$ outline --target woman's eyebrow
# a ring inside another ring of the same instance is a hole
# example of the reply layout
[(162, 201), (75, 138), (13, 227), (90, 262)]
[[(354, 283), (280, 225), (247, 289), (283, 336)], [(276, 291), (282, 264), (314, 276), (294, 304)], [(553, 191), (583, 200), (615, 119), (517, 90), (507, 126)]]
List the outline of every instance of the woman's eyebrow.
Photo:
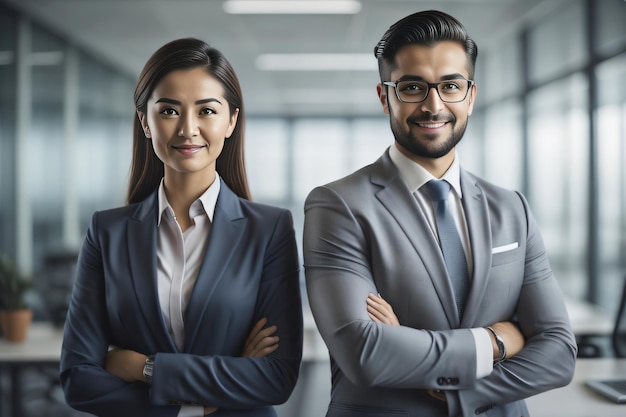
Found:
[[(155, 102), (158, 103), (166, 103), (175, 105), (179, 105), (183, 104), (180, 101), (163, 97), (165, 98), (160, 98)], [(210, 102), (216, 102), (220, 104), (223, 104), (218, 99), (214, 98), (207, 98), (205, 99), (197, 100), (195, 103), (196, 105), (209, 103)]]

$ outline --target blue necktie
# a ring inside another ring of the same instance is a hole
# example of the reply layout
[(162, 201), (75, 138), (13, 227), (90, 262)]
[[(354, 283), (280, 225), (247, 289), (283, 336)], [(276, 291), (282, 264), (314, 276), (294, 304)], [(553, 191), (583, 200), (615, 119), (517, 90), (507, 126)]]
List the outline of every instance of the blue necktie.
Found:
[(469, 286), (469, 276), (467, 264), (464, 251), (458, 231), (452, 215), (448, 206), (448, 195), (450, 191), (450, 184), (444, 180), (432, 180), (425, 184), (427, 193), (435, 204), (435, 218), (439, 242), (454, 292), (459, 318), (463, 317), (464, 306)]

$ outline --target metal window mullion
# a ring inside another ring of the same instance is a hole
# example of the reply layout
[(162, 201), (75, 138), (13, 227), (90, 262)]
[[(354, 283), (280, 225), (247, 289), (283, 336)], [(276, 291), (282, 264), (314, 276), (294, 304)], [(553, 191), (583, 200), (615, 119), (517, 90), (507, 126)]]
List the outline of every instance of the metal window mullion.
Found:
[(16, 263), (21, 272), (25, 274), (31, 274), (33, 267), (33, 219), (29, 191), (29, 169), (28, 146), (32, 116), (32, 72), (29, 57), (32, 47), (32, 34), (30, 22), (20, 17), (17, 27), (16, 64), (16, 113), (15, 150), (16, 172), (15, 182), (16, 192)]
[(64, 188), (63, 203), (63, 242), (66, 248), (77, 248), (80, 240), (80, 225), (77, 174), (77, 135), (79, 120), (79, 61), (77, 51), (69, 45), (65, 54), (64, 107), (63, 111), (64, 117), (64, 131), (63, 154), (65, 159), (63, 184)]

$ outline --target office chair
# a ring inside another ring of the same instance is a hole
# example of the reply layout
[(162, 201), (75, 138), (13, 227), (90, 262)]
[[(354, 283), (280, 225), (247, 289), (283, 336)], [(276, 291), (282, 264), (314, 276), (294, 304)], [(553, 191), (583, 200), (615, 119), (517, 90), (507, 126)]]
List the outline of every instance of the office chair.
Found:
[(77, 262), (78, 253), (74, 251), (68, 250), (49, 253), (44, 257), (43, 276), (43, 286), (45, 307), (49, 321), (55, 326), (62, 328), (64, 324), (72, 289)]
[(615, 356), (619, 358), (626, 358), (626, 276), (625, 276), (620, 304), (618, 306), (618, 312), (616, 317), (614, 330), (612, 336), (612, 342)]
[[(42, 295), (45, 317), (54, 327), (62, 328), (64, 324), (72, 289), (78, 254), (74, 251), (55, 251), (45, 255), (38, 288)], [(22, 396), (21, 400), (24, 405), (25, 416), (33, 415), (44, 416), (74, 416), (71, 409), (66, 405), (60, 385), (58, 365), (43, 365), (29, 368), (23, 377), (21, 391)]]

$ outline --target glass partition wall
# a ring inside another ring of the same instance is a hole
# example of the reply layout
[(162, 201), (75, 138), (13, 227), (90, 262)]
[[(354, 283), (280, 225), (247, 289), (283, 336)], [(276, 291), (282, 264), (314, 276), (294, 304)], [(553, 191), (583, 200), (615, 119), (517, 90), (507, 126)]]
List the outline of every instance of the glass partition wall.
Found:
[[(481, 48), (476, 76), (479, 97), (458, 154), (464, 167), (500, 185), (525, 192), (540, 226), (558, 279), (568, 296), (590, 300), (612, 310), (626, 271), (626, 73), (626, 4), (621, 0), (571, 0), (566, 7), (551, 9)], [(112, 67), (0, 4), (0, 228), (0, 251), (17, 260), (22, 270), (38, 275), (44, 255), (60, 248), (78, 249), (93, 211), (123, 204), (129, 168), (133, 116), (132, 93), (136, 76)], [(293, 212), (298, 240), (302, 231), (304, 198), (313, 187), (340, 177), (376, 160), (393, 141), (386, 115), (371, 116), (269, 117), (249, 115), (246, 140), (246, 160), (253, 199), (289, 208)]]

